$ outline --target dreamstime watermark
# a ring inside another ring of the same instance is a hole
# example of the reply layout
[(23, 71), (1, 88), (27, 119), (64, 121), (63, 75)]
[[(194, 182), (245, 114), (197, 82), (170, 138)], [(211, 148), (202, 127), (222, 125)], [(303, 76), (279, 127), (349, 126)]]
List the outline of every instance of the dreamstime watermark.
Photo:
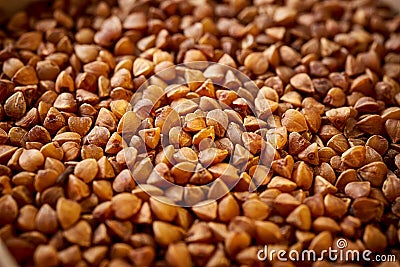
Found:
[(284, 250), (269, 249), (267, 244), (261, 249), (257, 252), (257, 256), (258, 260), (263, 261), (272, 261), (275, 259), (284, 262), (288, 261), (297, 262), (314, 262), (318, 261), (327, 260), (333, 262), (358, 262), (362, 261), (367, 262), (396, 262), (396, 256), (392, 254), (385, 255), (381, 254), (375, 254), (370, 250), (367, 249), (362, 251), (351, 249), (347, 249), (348, 243), (346, 239), (341, 238), (336, 241), (336, 248), (330, 247), (318, 253), (314, 250), (307, 249), (300, 251), (296, 250), (292, 250), (288, 251)]

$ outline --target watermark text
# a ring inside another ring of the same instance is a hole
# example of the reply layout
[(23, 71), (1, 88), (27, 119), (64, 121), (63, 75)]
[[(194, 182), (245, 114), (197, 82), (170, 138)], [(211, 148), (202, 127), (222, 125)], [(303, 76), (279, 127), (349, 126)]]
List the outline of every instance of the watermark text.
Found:
[(387, 255), (377, 254), (376, 255), (370, 250), (365, 250), (361, 251), (349, 249), (345, 249), (348, 245), (347, 240), (342, 238), (337, 240), (336, 245), (337, 249), (330, 247), (318, 253), (314, 250), (310, 250), (308, 249), (300, 251), (294, 250), (287, 251), (285, 250), (268, 249), (267, 245), (264, 246), (264, 248), (259, 250), (257, 254), (257, 258), (261, 261), (271, 261), (275, 259), (284, 262), (288, 261), (297, 262), (311, 262), (320, 261), (325, 259), (334, 262), (357, 262), (361, 261), (370, 262), (396, 262), (396, 256), (392, 254)]

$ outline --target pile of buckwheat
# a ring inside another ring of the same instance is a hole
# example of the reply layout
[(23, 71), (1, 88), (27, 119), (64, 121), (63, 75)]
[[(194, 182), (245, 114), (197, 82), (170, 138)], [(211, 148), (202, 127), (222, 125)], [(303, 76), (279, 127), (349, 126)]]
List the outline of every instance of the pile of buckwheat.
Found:
[[(374, 254), (400, 254), (400, 14), (374, 0), (229, 0), (220, 2), (200, 0), (118, 0), (56, 0), (50, 3), (39, 2), (11, 17), (0, 30), (0, 238), (20, 266), (95, 266), (108, 267), (142, 266), (197, 267), (314, 266), (331, 266), (342, 262), (332, 262), (329, 258), (316, 262), (279, 261), (276, 256), (265, 261), (258, 257), (261, 249), (293, 251), (338, 249), (338, 239), (347, 241), (345, 250), (370, 251)], [(356, 260), (352, 266), (363, 266), (365, 262)]]

